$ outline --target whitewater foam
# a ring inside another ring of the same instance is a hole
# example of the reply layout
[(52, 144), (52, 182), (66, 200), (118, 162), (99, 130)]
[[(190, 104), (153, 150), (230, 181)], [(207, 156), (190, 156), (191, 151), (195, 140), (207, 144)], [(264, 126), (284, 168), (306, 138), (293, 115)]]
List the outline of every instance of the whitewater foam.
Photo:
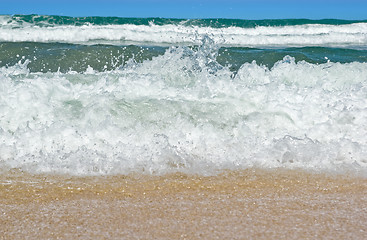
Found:
[(206, 43), (197, 49), (185, 47), (171, 47), (162, 55), (141, 63), (131, 62), (112, 71), (99, 72), (90, 67), (84, 72), (30, 72), (25, 61), (10, 67), (0, 67), (0, 163), (3, 168), (20, 168), (33, 172), (51, 172), (75, 174), (106, 174), (140, 172), (157, 174), (175, 171), (209, 174), (216, 170), (245, 168), (254, 166), (267, 168), (280, 167), (330, 171), (351, 171), (367, 174), (367, 126), (365, 120), (367, 116), (366, 88), (367, 76), (367, 64), (354, 62), (346, 64), (337, 63), (311, 64), (303, 61), (295, 63), (294, 58), (287, 56), (270, 69), (255, 62), (243, 64), (235, 74), (215, 61), (219, 48), (208, 38)]

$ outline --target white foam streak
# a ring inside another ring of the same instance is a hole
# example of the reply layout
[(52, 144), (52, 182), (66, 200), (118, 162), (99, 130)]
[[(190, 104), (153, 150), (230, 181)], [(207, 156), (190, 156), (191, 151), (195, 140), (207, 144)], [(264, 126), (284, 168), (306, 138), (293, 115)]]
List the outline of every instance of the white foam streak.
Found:
[(247, 47), (270, 46), (361, 46), (367, 46), (367, 23), (355, 23), (346, 25), (330, 25), (314, 24), (278, 27), (270, 27), (242, 28), (238, 27), (218, 28), (192, 26), (174, 25), (165, 25), (161, 26), (152, 24), (148, 26), (127, 24), (123, 25), (110, 25), (98, 26), (94, 25), (72, 26), (62, 26), (44, 27), (29, 25), (22, 26), (0, 25), (0, 41), (17, 42), (27, 41), (36, 42), (55, 42), (76, 43), (91, 44), (99, 42), (117, 44), (127, 42), (145, 44), (149, 43), (162, 44), (200, 44), (200, 40), (204, 36), (209, 36), (214, 39), (215, 43), (227, 46), (242, 46)]

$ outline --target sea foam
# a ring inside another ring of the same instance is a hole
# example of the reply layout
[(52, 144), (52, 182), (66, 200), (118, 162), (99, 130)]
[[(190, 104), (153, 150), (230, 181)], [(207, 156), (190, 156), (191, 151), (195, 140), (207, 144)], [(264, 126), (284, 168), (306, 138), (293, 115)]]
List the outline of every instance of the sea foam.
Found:
[(114, 70), (99, 72), (90, 67), (84, 72), (29, 72), (26, 62), (21, 62), (13, 66), (0, 68), (0, 165), (4, 168), (20, 168), (32, 172), (49, 172), (81, 175), (96, 174), (124, 174), (134, 172), (157, 174), (179, 171), (191, 173), (208, 174), (225, 169), (241, 169), (250, 167), (271, 168), (280, 167), (327, 171), (367, 173), (367, 104), (366, 99), (367, 63), (337, 63), (313, 64), (302, 61), (296, 63), (294, 58), (287, 56), (270, 68), (260, 65), (255, 62), (243, 64), (236, 73), (216, 62), (218, 47), (208, 38), (206, 43), (198, 48), (170, 47), (163, 55), (138, 63), (132, 61)]

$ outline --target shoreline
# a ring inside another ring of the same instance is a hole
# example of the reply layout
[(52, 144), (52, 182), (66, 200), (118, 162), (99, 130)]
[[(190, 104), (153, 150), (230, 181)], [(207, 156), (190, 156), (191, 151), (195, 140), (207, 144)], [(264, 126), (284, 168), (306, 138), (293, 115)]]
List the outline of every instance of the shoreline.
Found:
[(270, 239), (285, 238), (289, 239), (304, 238), (362, 239), (366, 235), (367, 207), (367, 179), (353, 176), (309, 173), (301, 171), (280, 169), (276, 170), (249, 169), (240, 171), (227, 171), (215, 176), (200, 176), (177, 173), (160, 176), (142, 175), (137, 174), (131, 175), (80, 177), (44, 175), (35, 175), (14, 171), (0, 175), (0, 225), (4, 226), (0, 232), (1, 239), (43, 238), (95, 238), (162, 239), (204, 239), (225, 238), (238, 239), (249, 238)]

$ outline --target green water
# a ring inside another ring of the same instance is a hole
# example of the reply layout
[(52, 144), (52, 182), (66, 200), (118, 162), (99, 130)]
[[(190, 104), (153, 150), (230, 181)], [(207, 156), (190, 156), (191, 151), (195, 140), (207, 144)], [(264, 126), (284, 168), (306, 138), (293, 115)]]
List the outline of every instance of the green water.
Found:
[[(167, 51), (168, 47), (157, 47), (159, 46), (145, 47), (132, 45), (124, 46), (98, 45), (85, 45), (58, 43), (11, 43), (8, 42), (4, 43), (0, 43), (0, 67), (7, 66), (11, 66), (29, 59), (28, 69), (32, 72), (54, 72), (58, 71), (62, 72), (73, 71), (82, 72), (86, 70), (89, 66), (98, 71), (112, 70), (124, 66), (130, 61), (140, 63), (146, 60), (150, 60), (154, 57), (162, 55)], [(314, 47), (292, 48), (270, 49), (231, 47), (227, 48), (223, 47), (218, 50), (216, 57), (217, 62), (223, 66), (228, 67), (233, 71), (237, 71), (241, 65), (255, 61), (259, 64), (271, 68), (276, 62), (281, 60), (287, 55), (295, 58), (296, 62), (303, 61), (316, 64), (326, 63), (327, 61), (344, 63), (355, 62), (367, 62), (367, 50), (361, 50), (338, 48)]]

